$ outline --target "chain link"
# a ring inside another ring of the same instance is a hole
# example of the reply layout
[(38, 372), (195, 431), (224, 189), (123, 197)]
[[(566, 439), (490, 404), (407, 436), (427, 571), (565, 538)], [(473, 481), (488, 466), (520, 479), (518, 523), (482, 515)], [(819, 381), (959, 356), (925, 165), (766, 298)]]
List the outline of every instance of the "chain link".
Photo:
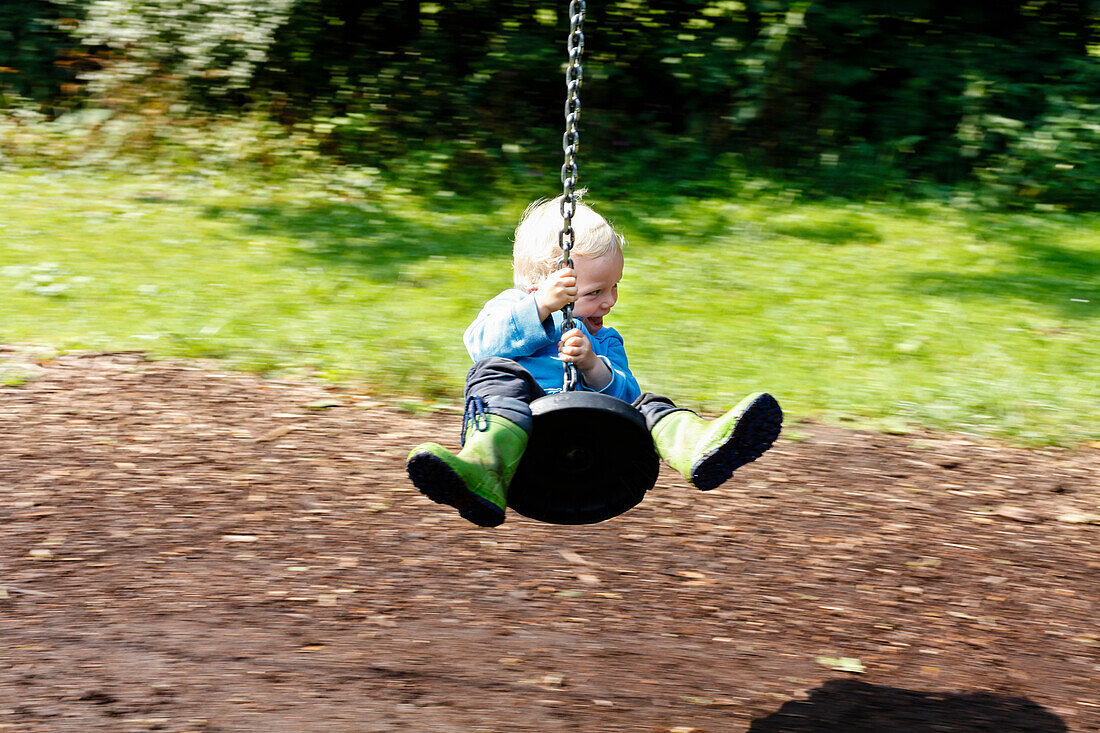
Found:
[[(579, 137), (577, 126), (581, 109), (579, 93), (583, 72), (581, 61), (584, 45), (583, 24), (586, 7), (585, 0), (571, 0), (569, 6), (570, 30), (567, 42), (568, 58), (566, 74), (565, 131), (563, 135), (563, 150), (565, 158), (561, 171), (563, 193), (560, 209), (563, 221), (563, 227), (559, 234), (559, 245), (563, 253), (562, 267), (573, 267), (571, 253), (575, 235), (572, 222), (576, 209), (575, 190), (579, 174), (577, 160)], [(579, 380), (575, 364), (566, 362), (563, 391), (572, 391), (577, 388)], [(575, 327), (572, 313), (574, 304), (570, 303), (563, 308), (564, 319), (562, 329), (562, 334)]]

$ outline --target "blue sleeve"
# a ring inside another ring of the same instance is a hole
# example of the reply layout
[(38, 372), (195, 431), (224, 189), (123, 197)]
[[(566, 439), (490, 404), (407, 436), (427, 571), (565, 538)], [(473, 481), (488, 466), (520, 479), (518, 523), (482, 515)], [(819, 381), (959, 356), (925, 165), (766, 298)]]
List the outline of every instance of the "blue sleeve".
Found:
[(489, 301), (465, 332), (463, 340), (469, 354), (475, 362), (494, 356), (513, 359), (531, 355), (540, 349), (557, 342), (557, 334), (551, 318), (545, 323), (540, 322), (534, 294), (524, 294), (519, 291), (507, 291)]
[(594, 340), (598, 344), (597, 351), (598, 357), (605, 362), (611, 371), (612, 379), (610, 383), (598, 392), (633, 403), (641, 394), (640, 386), (630, 370), (622, 337), (612, 328), (603, 328), (599, 333), (600, 338)]

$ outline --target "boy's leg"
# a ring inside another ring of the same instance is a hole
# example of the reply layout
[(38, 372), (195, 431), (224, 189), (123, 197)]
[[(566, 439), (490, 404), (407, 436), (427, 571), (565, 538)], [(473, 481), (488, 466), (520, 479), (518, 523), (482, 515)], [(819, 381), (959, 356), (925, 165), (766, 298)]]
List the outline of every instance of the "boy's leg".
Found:
[(707, 421), (691, 411), (677, 407), (666, 398), (646, 392), (633, 405), (643, 413), (660, 457), (700, 490), (714, 489), (729, 479), (734, 470), (758, 458), (770, 448), (779, 435), (782, 422), (782, 409), (770, 394), (756, 393), (748, 396), (726, 414), (712, 421)]
[(656, 425), (660, 420), (674, 412), (688, 412), (692, 414), (690, 410), (675, 405), (670, 398), (647, 392), (642, 394), (631, 404), (640, 411), (645, 419), (647, 428), (652, 433)]
[(461, 434), (462, 450), (456, 455), (437, 443), (426, 443), (412, 450), (407, 461), (408, 474), (419, 490), (434, 501), (454, 506), (464, 518), (481, 526), (496, 526), (504, 520), (508, 487), (522, 457), (532, 428), (532, 421), (529, 403), (545, 393), (529, 373), (514, 361), (494, 357), (478, 362), (468, 373), (466, 383), (466, 405)]
[[(464, 390), (468, 413), (479, 401), (490, 414), (498, 415), (519, 425), (529, 434), (532, 428), (530, 402), (547, 394), (529, 372), (513, 360), (497, 357), (490, 357), (476, 363), (468, 372)], [(462, 441), (466, 439), (466, 422), (469, 418), (468, 414), (464, 418)]]

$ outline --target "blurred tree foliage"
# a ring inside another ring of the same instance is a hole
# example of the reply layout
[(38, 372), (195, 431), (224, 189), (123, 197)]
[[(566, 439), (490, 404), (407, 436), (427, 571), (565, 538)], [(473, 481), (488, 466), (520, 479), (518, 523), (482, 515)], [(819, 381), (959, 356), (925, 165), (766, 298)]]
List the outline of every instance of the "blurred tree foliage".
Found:
[[(588, 1), (582, 134), (584, 154), (621, 167), (624, 176), (693, 177), (719, 163), (780, 172), (808, 190), (859, 195), (922, 185), (976, 183), (1005, 202), (1046, 202), (1081, 208), (1097, 208), (1100, 174), (1100, 2), (1093, 0), (641, 0)], [(453, 2), (329, 0), (4, 0), (0, 19), (0, 105), (16, 97), (31, 98), (51, 112), (82, 104), (114, 109), (160, 107), (190, 118), (260, 111), (293, 130), (306, 127), (327, 153), (342, 160), (388, 166), (423, 158), (443, 179), (490, 175), (518, 161), (537, 168), (555, 165), (562, 112), (567, 0), (465, 0)]]

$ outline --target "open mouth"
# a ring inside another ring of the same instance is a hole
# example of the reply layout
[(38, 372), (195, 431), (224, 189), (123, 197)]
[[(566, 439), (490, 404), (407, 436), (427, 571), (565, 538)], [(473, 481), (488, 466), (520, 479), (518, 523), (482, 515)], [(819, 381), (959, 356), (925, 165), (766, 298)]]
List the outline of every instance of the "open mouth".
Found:
[(601, 329), (603, 325), (603, 317), (597, 316), (584, 316), (584, 321), (590, 332), (594, 333)]

